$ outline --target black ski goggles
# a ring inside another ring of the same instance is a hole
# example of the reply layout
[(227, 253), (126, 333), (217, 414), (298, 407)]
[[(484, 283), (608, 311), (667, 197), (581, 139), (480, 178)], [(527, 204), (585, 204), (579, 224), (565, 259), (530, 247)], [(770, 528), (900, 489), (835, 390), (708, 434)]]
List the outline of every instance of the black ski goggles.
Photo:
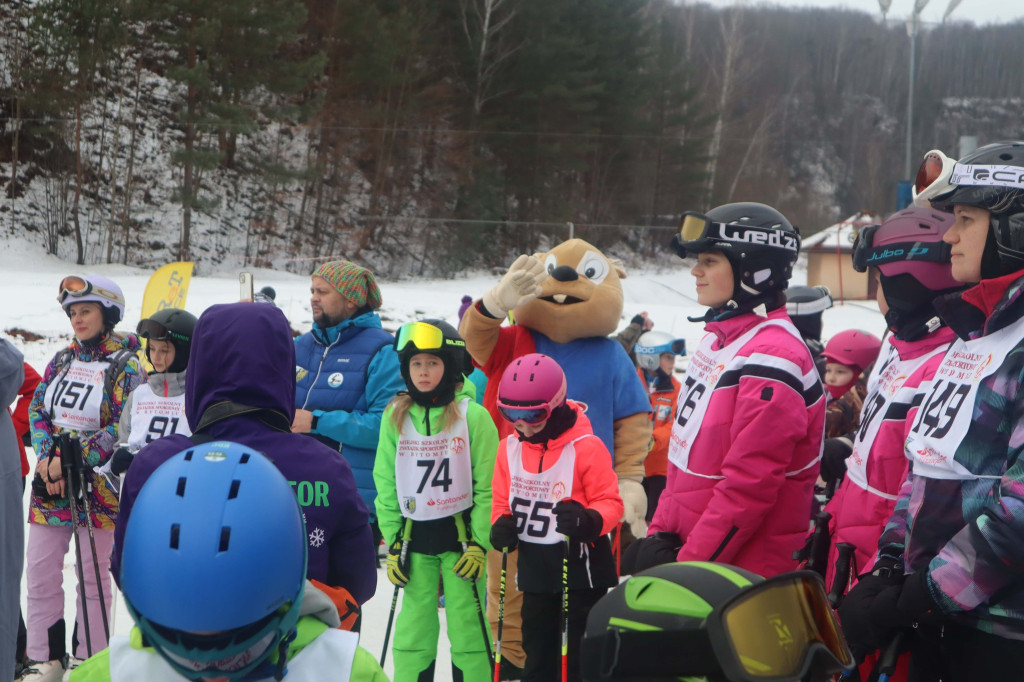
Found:
[(163, 325), (150, 319), (144, 319), (138, 323), (136, 332), (140, 337), (148, 340), (167, 341), (190, 341), (189, 337), (174, 332)]
[(895, 262), (912, 261), (926, 261), (938, 263), (949, 263), (951, 259), (951, 246), (944, 242), (899, 242), (876, 246), (873, 242), (880, 225), (870, 225), (860, 229), (854, 244), (852, 257), (854, 270), (865, 273), (869, 267), (875, 267)]
[[(688, 630), (664, 630), (633, 622), (625, 618), (613, 620), (603, 638), (584, 638), (582, 655), (583, 673), (587, 681), (720, 675), (733, 682), (790, 682), (811, 674), (815, 680), (853, 667), (855, 663), (827, 597), (821, 577), (811, 571), (799, 571), (779, 575), (747, 587), (706, 615), (703, 628)], [(643, 572), (631, 580), (645, 577)]]
[(784, 249), (792, 251), (794, 258), (799, 250), (800, 238), (796, 233), (777, 229), (731, 223), (717, 222), (702, 214), (694, 212), (686, 212), (682, 216), (678, 233), (673, 238), (673, 246), (680, 257), (685, 258), (713, 249), (726, 248), (730, 246), (759, 245)]

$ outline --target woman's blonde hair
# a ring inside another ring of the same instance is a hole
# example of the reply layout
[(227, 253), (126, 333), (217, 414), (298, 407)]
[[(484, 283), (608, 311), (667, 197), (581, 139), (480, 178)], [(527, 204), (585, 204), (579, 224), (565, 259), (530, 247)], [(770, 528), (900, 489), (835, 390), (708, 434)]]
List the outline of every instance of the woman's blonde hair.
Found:
[[(415, 402), (411, 396), (406, 392), (401, 392), (394, 397), (389, 404), (392, 409), (391, 418), (393, 424), (397, 430), (400, 430), (410, 409)], [(446, 430), (452, 427), (458, 419), (459, 415), (456, 400), (453, 400), (444, 405), (444, 409), (442, 417), (442, 429)], [(455, 388), (456, 394), (462, 387), (464, 382), (459, 382)]]

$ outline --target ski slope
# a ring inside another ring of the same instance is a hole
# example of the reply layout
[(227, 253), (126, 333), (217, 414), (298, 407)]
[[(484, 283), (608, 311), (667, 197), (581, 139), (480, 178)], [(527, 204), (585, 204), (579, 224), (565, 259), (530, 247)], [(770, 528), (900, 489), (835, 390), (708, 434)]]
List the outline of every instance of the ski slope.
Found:
[[(151, 272), (120, 265), (79, 267), (42, 254), (33, 248), (16, 243), (0, 244), (0, 291), (4, 291), (0, 327), (0, 335), (12, 341), (40, 373), (55, 353), (70, 341), (72, 328), (56, 300), (58, 282), (67, 274), (95, 273), (110, 277), (122, 287), (127, 297), (126, 320), (118, 329), (132, 331), (140, 315), (142, 293)], [(701, 316), (705, 310), (697, 303), (694, 284), (686, 265), (679, 261), (677, 267), (632, 272), (623, 282), (625, 302), (621, 329), (636, 312), (647, 311), (658, 329), (685, 339), (688, 349), (695, 348), (702, 335), (702, 325), (686, 321), (688, 316)], [(456, 325), (460, 299), (465, 293), (477, 298), (498, 280), (496, 276), (479, 273), (453, 280), (424, 280), (380, 281), (384, 302), (380, 312), (385, 328), (392, 331), (408, 320), (428, 317), (443, 318)], [(281, 272), (256, 270), (254, 276), (256, 290), (269, 284), (277, 290), (277, 305), (285, 312), (295, 330), (307, 331), (313, 322), (309, 302), (309, 278)], [(857, 301), (835, 306), (824, 314), (825, 337), (845, 329), (855, 328), (881, 335), (885, 325), (874, 301)], [(377, 593), (364, 607), (362, 645), (379, 658), (393, 591), (383, 569), (379, 570)], [(210, 305), (238, 300), (237, 273), (225, 273), (218, 276), (193, 277), (189, 290), (187, 309), (198, 315)], [(73, 627), (75, 578), (74, 551), (66, 555), (64, 578), (68, 632)], [(452, 680), (443, 610), (435, 678), (440, 682)], [(132, 623), (120, 596), (115, 597), (114, 633), (127, 634)], [(45, 337), (31, 343), (7, 332), (12, 329), (22, 329)], [(245, 353), (245, 340), (225, 338), (224, 343), (238, 343), (239, 352)], [(806, 273), (798, 267), (793, 284), (804, 283)], [(385, 668), (390, 677), (392, 670), (390, 651)], [(678, 370), (685, 368), (685, 359), (679, 359)], [(24, 606), (24, 578), (21, 600)]]

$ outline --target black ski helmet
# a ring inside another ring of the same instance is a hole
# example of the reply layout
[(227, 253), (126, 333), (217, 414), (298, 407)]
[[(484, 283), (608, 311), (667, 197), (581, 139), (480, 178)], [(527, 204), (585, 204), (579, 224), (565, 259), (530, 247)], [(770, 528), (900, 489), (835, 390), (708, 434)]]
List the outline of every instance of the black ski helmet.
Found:
[[(144, 339), (166, 341), (170, 342), (175, 347), (175, 359), (166, 372), (171, 373), (177, 373), (185, 370), (189, 360), (191, 342), (197, 319), (194, 315), (182, 309), (174, 308), (164, 308), (138, 323), (137, 334)], [(147, 345), (146, 353), (149, 360), (149, 346)]]
[[(797, 230), (781, 212), (767, 205), (754, 202), (737, 202), (716, 207), (703, 216), (709, 224), (700, 238), (685, 241), (681, 233), (673, 238), (673, 247), (681, 259), (712, 250), (722, 251), (733, 269), (735, 285), (733, 298), (737, 301), (772, 292), (780, 292), (786, 288), (799, 252), (800, 238)], [(749, 231), (743, 228), (758, 228)]]
[[(714, 608), (723, 604), (746, 587), (763, 581), (762, 577), (740, 568), (723, 564), (689, 562), (661, 565), (632, 576), (609, 592), (594, 605), (588, 617), (582, 644), (581, 659), (583, 680), (691, 680), (706, 679), (712, 682), (728, 682), (709, 645), (700, 660), (688, 656), (685, 662), (668, 650), (657, 656), (647, 656), (650, 675), (618, 675), (608, 669), (610, 662), (606, 655), (621, 632), (679, 633), (706, 629), (706, 617)], [(619, 655), (620, 660), (630, 652), (624, 648)]]
[(932, 206), (938, 210), (951, 211), (956, 204), (980, 207), (990, 212), (990, 236), (995, 237), (987, 242), (982, 264), (982, 277), (990, 278), (1024, 269), (1024, 141), (1002, 141), (980, 147), (956, 162), (949, 178), (950, 189), (932, 198)]
[(824, 286), (809, 286), (801, 285), (788, 288), (786, 292), (786, 310), (791, 320), (800, 332), (803, 338), (817, 341), (821, 339), (823, 322), (822, 315), (825, 310), (832, 307), (833, 301), (829, 289)]
[[(409, 391), (410, 396), (420, 404), (430, 405), (449, 402), (454, 394), (455, 387), (464, 381), (464, 377), (473, 371), (472, 360), (465, 348), (465, 342), (453, 326), (441, 319), (425, 319), (420, 322), (436, 327), (442, 332), (442, 347), (438, 349), (419, 349), (412, 341), (399, 351), (400, 371)], [(441, 383), (427, 395), (415, 389), (410, 378), (409, 363), (412, 357), (419, 353), (424, 353), (437, 356), (444, 362), (445, 371)]]

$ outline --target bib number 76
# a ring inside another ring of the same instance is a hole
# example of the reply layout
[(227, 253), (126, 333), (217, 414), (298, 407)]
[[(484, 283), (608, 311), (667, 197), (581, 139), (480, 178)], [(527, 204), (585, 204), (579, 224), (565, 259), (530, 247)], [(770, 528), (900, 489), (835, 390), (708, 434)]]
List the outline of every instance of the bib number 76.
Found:
[(510, 507), (518, 533), (525, 533), (529, 537), (543, 538), (547, 536), (550, 524), (551, 516), (542, 512), (551, 510), (554, 506), (552, 502), (532, 501), (518, 497), (513, 497), (510, 503)]

